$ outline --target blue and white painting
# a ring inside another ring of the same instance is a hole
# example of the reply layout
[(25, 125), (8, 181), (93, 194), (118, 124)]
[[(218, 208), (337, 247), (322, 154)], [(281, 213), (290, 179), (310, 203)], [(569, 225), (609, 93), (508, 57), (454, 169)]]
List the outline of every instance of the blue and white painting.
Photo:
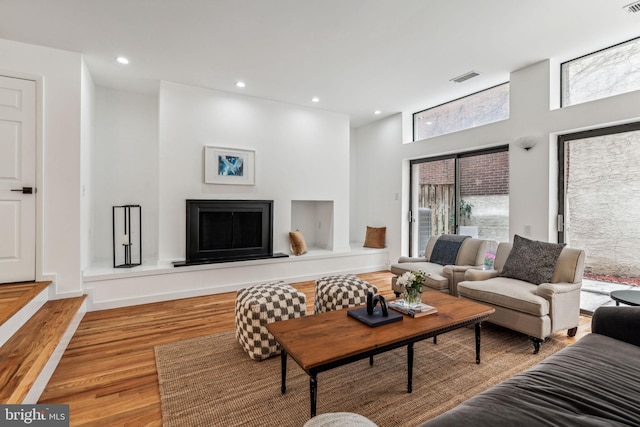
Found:
[(204, 181), (208, 184), (237, 185), (255, 185), (255, 152), (252, 150), (248, 150), (220, 147), (204, 146)]
[(223, 176), (244, 176), (244, 165), (243, 158), (238, 156), (228, 155), (218, 155), (218, 175)]

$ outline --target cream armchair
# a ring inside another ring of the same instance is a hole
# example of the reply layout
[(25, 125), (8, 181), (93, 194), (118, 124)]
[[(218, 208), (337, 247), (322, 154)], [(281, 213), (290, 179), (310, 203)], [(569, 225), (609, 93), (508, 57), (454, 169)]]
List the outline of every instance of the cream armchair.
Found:
[(392, 289), (397, 297), (404, 292), (404, 286), (397, 284), (397, 277), (407, 272), (421, 270), (431, 275), (425, 279), (425, 285), (429, 287), (452, 295), (457, 296), (457, 284), (464, 279), (465, 271), (472, 268), (481, 268), (484, 262), (484, 258), (487, 244), (485, 240), (470, 238), (465, 239), (459, 250), (454, 264), (450, 265), (443, 265), (431, 262), (434, 247), (439, 236), (432, 236), (429, 240), (425, 252), (425, 257), (400, 257), (397, 263), (391, 265), (390, 270), (395, 275), (392, 279)]
[(470, 299), (493, 307), (497, 311), (489, 317), (488, 321), (528, 335), (533, 340), (535, 354), (539, 351), (540, 345), (548, 335), (567, 328), (569, 336), (574, 336), (579, 322), (580, 306), (580, 293), (584, 268), (585, 252), (581, 250), (566, 247), (562, 249), (557, 259), (552, 276), (548, 283), (537, 284), (508, 277), (500, 277), (513, 246), (513, 243), (499, 243), (493, 270), (468, 270), (465, 274), (465, 281), (458, 283), (457, 288), (460, 297)]

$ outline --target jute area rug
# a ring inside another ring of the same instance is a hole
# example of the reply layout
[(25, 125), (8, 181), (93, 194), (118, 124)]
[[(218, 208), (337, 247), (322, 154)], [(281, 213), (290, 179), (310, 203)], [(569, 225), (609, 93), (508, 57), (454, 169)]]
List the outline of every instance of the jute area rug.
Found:
[[(413, 394), (406, 393), (406, 347), (376, 356), (372, 368), (367, 359), (318, 374), (318, 414), (330, 412), (354, 412), (368, 417), (380, 426), (415, 426), (453, 407), (476, 394), (528, 368), (564, 347), (563, 343), (552, 339), (544, 343), (538, 355), (532, 355), (533, 345), (527, 337), (496, 326), (486, 325), (482, 329), (481, 364), (475, 364), (475, 341), (473, 328), (464, 328), (439, 336), (437, 346), (431, 339), (416, 343), (414, 349)], [(161, 398), (163, 426), (292, 426), (301, 427), (309, 418), (310, 412), (308, 376), (290, 357), (287, 366), (287, 392), (283, 396), (280, 391), (280, 355), (258, 363), (250, 359), (235, 340), (234, 331), (156, 346), (155, 351)]]

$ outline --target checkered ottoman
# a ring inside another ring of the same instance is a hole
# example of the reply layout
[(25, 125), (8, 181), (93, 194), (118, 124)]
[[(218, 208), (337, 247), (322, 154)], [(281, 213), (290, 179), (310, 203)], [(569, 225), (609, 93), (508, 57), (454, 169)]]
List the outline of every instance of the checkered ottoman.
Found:
[(377, 293), (377, 288), (373, 285), (361, 279), (354, 275), (336, 275), (332, 276), (326, 276), (316, 280), (315, 289), (314, 314), (366, 304), (367, 292)]
[(280, 348), (274, 338), (266, 329), (267, 323), (301, 317), (306, 314), (306, 296), (302, 293), (281, 281), (276, 281), (252, 286), (237, 291), (235, 305), (235, 328), (237, 340), (252, 360), (262, 360), (279, 353)]

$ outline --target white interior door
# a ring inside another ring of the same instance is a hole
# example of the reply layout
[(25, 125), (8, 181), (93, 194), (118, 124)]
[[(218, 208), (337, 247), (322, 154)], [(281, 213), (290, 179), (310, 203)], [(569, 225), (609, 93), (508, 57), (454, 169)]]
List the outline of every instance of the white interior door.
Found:
[(0, 283), (35, 280), (35, 251), (36, 173), (36, 86), (34, 81), (0, 76)]

